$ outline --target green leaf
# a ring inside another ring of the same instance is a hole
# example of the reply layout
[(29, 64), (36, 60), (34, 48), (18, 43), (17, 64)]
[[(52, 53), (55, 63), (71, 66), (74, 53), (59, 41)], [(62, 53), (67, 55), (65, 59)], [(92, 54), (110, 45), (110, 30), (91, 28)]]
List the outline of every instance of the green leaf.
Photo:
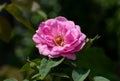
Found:
[(41, 75), (38, 73), (34, 75), (33, 74), (32, 79), (39, 77)]
[(101, 36), (97, 35), (93, 38), (87, 38), (86, 43), (83, 49), (87, 49), (88, 48), (92, 45), (94, 41), (100, 38), (100, 37)]
[(31, 11), (35, 12), (39, 10), (40, 10), (40, 5), (36, 2), (34, 1), (32, 2)]
[(19, 81), (13, 78), (8, 78), (10, 79), (6, 79), (3, 81)]
[(50, 59), (43, 58), (40, 65), (40, 69), (39, 72), (40, 70), (41, 79), (43, 80), (47, 75), (50, 71), (51, 69), (52, 68), (58, 65), (63, 62), (64, 58), (60, 59), (61, 60), (52, 59), (48, 58)]
[(81, 53), (77, 54), (77, 62), (76, 60), (78, 67), (83, 68), (87, 68), (91, 69), (91, 74), (90, 74), (92, 77), (96, 75), (98, 75), (109, 76), (110, 78), (110, 75), (114, 73), (114, 69), (115, 65), (105, 54), (102, 48), (92, 47), (88, 49), (80, 52)]
[(7, 5), (5, 9), (12, 15), (20, 22), (23, 24), (29, 29), (33, 31), (35, 30), (33, 28), (27, 19), (23, 16), (23, 14), (17, 6), (13, 4), (9, 4), (8, 7)]
[(75, 69), (74, 69), (72, 73), (72, 77), (74, 81), (84, 81), (86, 79), (90, 72), (90, 70), (82, 70), (77, 68)]
[(63, 73), (52, 73), (52, 75), (62, 77), (69, 78), (69, 76), (67, 74)]
[(22, 81), (30, 81), (26, 79), (25, 79)]
[(6, 4), (5, 2), (4, 4), (0, 5), (0, 12), (5, 8)]
[(41, 10), (40, 10), (36, 12), (39, 14), (37, 15), (41, 16), (41, 19), (42, 17), (45, 21), (47, 18), (47, 17), (46, 13)]
[(32, 68), (36, 67), (38, 69), (40, 67), (38, 67), (40, 64), (41, 59), (35, 59), (31, 61), (29, 59), (29, 62), (28, 62), (24, 65), (23, 66), (20, 70), (22, 72), (30, 70)]
[[(34, 7), (36, 8), (36, 5), (33, 3), (36, 1), (32, 0), (12, 0), (12, 4), (16, 5), (18, 7), (27, 11), (31, 11), (33, 6)], [(27, 6), (26, 7), (26, 5), (27, 5)]]
[(95, 76), (94, 79), (94, 81), (111, 81), (109, 80), (108, 79), (101, 76)]
[(20, 70), (20, 72), (28, 71), (31, 67), (30, 68), (30, 63), (26, 63), (25, 66), (24, 64)]
[[(24, 80), (22, 81), (31, 81), (26, 79)], [(38, 81), (36, 80), (31, 80), (34, 81)]]
[(11, 29), (11, 25), (9, 21), (8, 21), (6, 17), (0, 16), (0, 39), (4, 41), (5, 42), (9, 42), (12, 36)]

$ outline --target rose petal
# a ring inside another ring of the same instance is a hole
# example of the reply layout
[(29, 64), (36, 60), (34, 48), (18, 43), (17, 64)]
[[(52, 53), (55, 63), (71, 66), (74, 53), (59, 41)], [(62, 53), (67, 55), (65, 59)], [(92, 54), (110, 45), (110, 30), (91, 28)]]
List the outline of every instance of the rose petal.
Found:
[(46, 45), (39, 44), (35, 46), (38, 48), (40, 54), (45, 55), (43, 56), (47, 56), (50, 52), (47, 46), (47, 45)]
[(68, 59), (75, 60), (76, 59), (76, 55), (73, 53), (69, 53), (71, 54), (62, 54), (62, 56)]
[(74, 41), (74, 37), (71, 33), (71, 31), (68, 31), (64, 37), (65, 43), (69, 44), (73, 42)]
[(62, 22), (63, 21), (67, 21), (67, 19), (65, 17), (59, 16), (60, 17), (56, 17), (55, 19)]
[(33, 39), (33, 41), (37, 44), (39, 44), (41, 42), (39, 36), (36, 34), (35, 34), (32, 39)]

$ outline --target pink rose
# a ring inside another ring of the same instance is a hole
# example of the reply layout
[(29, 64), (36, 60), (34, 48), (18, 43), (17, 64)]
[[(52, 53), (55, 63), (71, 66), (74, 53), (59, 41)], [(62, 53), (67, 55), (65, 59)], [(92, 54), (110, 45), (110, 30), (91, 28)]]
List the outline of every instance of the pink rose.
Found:
[(75, 60), (76, 58), (75, 52), (80, 51), (83, 47), (85, 45), (85, 41), (86, 35), (81, 32), (80, 27), (79, 25), (74, 25), (76, 24), (72, 21), (70, 21), (63, 17), (59, 16), (60, 17), (57, 17), (53, 19), (48, 19), (47, 21), (43, 22), (40, 24), (38, 29), (33, 37), (33, 41), (36, 43), (36, 47), (38, 48), (40, 54), (46, 56), (50, 57), (51, 58), (56, 58), (61, 56), (66, 58), (68, 59)]

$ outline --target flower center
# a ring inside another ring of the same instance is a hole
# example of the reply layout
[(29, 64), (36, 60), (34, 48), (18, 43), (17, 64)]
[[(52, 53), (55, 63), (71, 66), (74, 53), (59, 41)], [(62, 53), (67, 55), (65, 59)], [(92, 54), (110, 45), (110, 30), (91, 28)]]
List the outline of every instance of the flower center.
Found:
[(55, 45), (63, 46), (64, 44), (64, 38), (60, 35), (59, 35), (55, 37)]

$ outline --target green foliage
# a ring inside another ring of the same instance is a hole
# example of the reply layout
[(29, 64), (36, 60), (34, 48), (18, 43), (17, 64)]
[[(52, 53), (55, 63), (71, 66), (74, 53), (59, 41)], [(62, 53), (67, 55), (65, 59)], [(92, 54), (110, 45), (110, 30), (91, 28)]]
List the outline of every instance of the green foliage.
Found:
[[(13, 4), (17, 6), (18, 8), (23, 9), (26, 11), (31, 12), (34, 14), (34, 13), (38, 14), (42, 19), (43, 17), (43, 20), (46, 20), (47, 18), (47, 16), (44, 11), (41, 10), (40, 6), (36, 1), (30, 0), (25, 0), (27, 1), (22, 0), (18, 1), (19, 0), (13, 0), (13, 2), (12, 0)], [(28, 6), (26, 6), (27, 4)], [(30, 5), (28, 5), (28, 4), (29, 4)], [(36, 20), (35, 19), (35, 21), (36, 21)]]
[(109, 75), (114, 73), (115, 64), (106, 56), (105, 55), (102, 49), (100, 48), (93, 47), (88, 49), (84, 51), (83, 51), (76, 55), (78, 55), (77, 58), (78, 56), (77, 62), (78, 66), (83, 68), (87, 68), (91, 69), (91, 75), (90, 73), (91, 77), (92, 77), (98, 74), (99, 75), (105, 75), (107, 77), (111, 77), (112, 79), (112, 74), (111, 76)]
[(38, 64), (39, 65), (40, 65), (41, 59), (35, 59), (31, 61), (28, 59), (28, 62), (19, 70), (22, 72), (30, 70), (32, 68), (39, 68)]
[(55, 73), (51, 73), (51, 75), (58, 76), (59, 77), (70, 78), (66, 73), (65, 73), (53, 72)]
[(5, 8), (6, 4), (5, 2), (4, 4), (0, 5), (0, 12)]
[(27, 71), (31, 69), (30, 64), (31, 63), (27, 63), (23, 66), (22, 67), (20, 71), (22, 72)]
[(99, 76), (95, 76), (94, 79), (94, 81), (111, 81), (103, 77)]
[[(33, 4), (34, 1), (32, 0), (10, 0), (13, 2), (11, 3), (22, 9), (29, 11), (31, 11)], [(29, 5), (28, 6), (28, 4), (29, 4)], [(27, 6), (26, 7), (26, 5), (27, 5)]]
[(19, 81), (13, 78), (10, 78), (3, 81)]
[(24, 80), (22, 81), (30, 81), (26, 79)]
[(22, 14), (23, 14), (17, 6), (13, 4), (8, 5), (6, 6), (6, 10), (11, 14), (20, 22), (30, 29), (30, 30), (34, 31), (33, 27), (31, 25), (28, 21)]
[(89, 74), (90, 72), (90, 70), (85, 70), (85, 71), (77, 68), (73, 70), (72, 76), (74, 81), (84, 81)]
[(61, 63), (64, 59), (64, 58), (61, 59), (57, 61), (58, 60), (53, 59), (49, 59), (43, 58), (41, 62), (40, 69), (39, 68), (40, 74), (42, 76), (40, 76), (42, 80), (45, 78), (52, 68), (53, 68)]
[(93, 38), (88, 38), (86, 39), (86, 43), (83, 49), (87, 49), (88, 48), (92, 45), (94, 41), (100, 38), (100, 37), (101, 36), (97, 35)]

